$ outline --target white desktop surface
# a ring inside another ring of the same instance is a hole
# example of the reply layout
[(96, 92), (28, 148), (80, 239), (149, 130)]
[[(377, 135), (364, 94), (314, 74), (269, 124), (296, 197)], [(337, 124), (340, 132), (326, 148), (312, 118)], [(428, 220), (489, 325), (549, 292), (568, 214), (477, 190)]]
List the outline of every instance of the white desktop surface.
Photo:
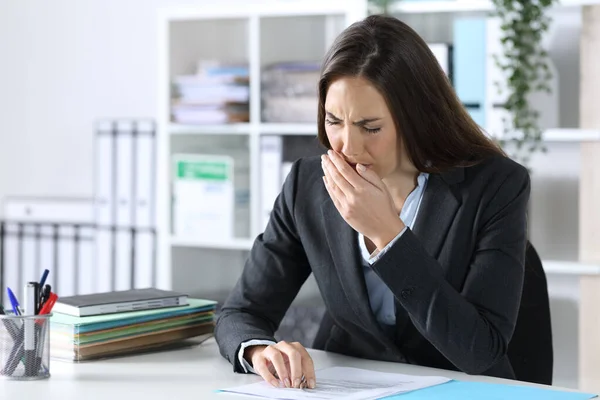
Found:
[[(45, 380), (35, 381), (15, 381), (0, 379), (0, 399), (87, 400), (109, 399), (174, 400), (248, 399), (250, 397), (214, 392), (217, 390), (260, 381), (261, 378), (255, 375), (235, 374), (230, 364), (220, 356), (214, 339), (210, 339), (196, 347), (155, 353), (79, 363), (70, 363), (51, 361), (51, 377)], [(411, 365), (365, 360), (314, 350), (309, 350), (317, 368), (322, 368), (339, 365), (389, 372), (418, 375), (432, 375), (443, 376), (454, 379), (499, 383), (524, 384), (517, 382), (481, 376), (471, 376), (461, 373)]]

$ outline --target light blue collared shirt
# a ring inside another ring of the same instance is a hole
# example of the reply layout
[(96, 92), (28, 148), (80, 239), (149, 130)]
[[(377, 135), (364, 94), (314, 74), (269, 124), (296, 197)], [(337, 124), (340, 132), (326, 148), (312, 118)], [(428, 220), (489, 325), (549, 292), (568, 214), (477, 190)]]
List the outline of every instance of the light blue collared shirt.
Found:
[(371, 308), (378, 322), (383, 325), (395, 326), (395, 307), (394, 296), (391, 291), (387, 286), (374, 271), (371, 267), (401, 236), (407, 228), (413, 228), (427, 183), (429, 174), (425, 173), (421, 173), (417, 179), (417, 186), (409, 195), (406, 199), (399, 216), (405, 224), (404, 230), (397, 235), (386, 247), (379, 252), (369, 253), (366, 247), (363, 235), (359, 233), (358, 236), (359, 245), (363, 259), (363, 266), (365, 281), (370, 302)]

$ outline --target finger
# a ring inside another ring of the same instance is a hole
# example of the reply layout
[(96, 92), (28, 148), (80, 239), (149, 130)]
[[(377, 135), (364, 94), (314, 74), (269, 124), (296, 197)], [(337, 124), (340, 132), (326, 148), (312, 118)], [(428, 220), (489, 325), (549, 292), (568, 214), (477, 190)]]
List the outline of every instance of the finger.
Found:
[(316, 377), (314, 368), (314, 364), (312, 358), (306, 349), (299, 343), (293, 343), (292, 345), (297, 348), (298, 351), (301, 355), (303, 376), (304, 376), (305, 381), (309, 388), (315, 388), (316, 384)]
[(328, 156), (332, 163), (343, 177), (355, 188), (361, 186), (363, 182), (356, 170), (350, 166), (342, 156), (338, 153), (332, 150), (328, 150)]
[(323, 179), (326, 189), (332, 200), (337, 209), (340, 210), (341, 204), (339, 198), (338, 200), (338, 195), (336, 191), (342, 192), (338, 189), (333, 187), (331, 181), (325, 176), (324, 175)]
[(283, 383), (286, 387), (290, 387), (289, 372), (287, 367), (283, 356), (280, 350), (275, 346), (270, 346), (265, 349), (265, 356), (271, 363), (275, 369), (276, 373), (279, 378), (279, 381)]
[(322, 160), (323, 168), (324, 172), (340, 189), (345, 195), (353, 192), (354, 188), (338, 170), (329, 157), (323, 156)]
[(376, 173), (372, 169), (368, 168), (361, 164), (357, 164), (356, 169), (357, 173), (363, 178), (373, 185), (380, 189), (383, 189), (383, 182)]
[(300, 386), (302, 375), (302, 354), (298, 351), (297, 347), (285, 342), (280, 342), (275, 346), (279, 349), (286, 355), (288, 360), (290, 373), (290, 386), (285, 386), (290, 387), (299, 388)]
[(258, 357), (257, 361), (253, 365), (254, 371), (266, 381), (270, 383), (274, 387), (279, 387), (279, 382), (277, 378), (272, 374), (268, 366), (269, 361), (265, 357), (263, 352)]

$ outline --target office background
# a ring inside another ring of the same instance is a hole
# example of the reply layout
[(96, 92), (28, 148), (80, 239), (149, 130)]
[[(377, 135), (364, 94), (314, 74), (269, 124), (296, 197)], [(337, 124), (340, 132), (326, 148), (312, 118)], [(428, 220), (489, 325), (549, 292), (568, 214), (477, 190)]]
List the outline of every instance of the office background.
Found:
[[(217, 2), (209, 0), (185, 1), (168, 0), (88, 1), (64, 0), (50, 2), (27, 0), (0, 4), (0, 109), (0, 200), (15, 196), (29, 196), (92, 199), (95, 193), (94, 180), (95, 123), (102, 118), (156, 118), (159, 102), (159, 27), (157, 13), (159, 9), (181, 6), (200, 9)], [(548, 153), (534, 155), (532, 165), (531, 239), (543, 260), (577, 261), (579, 254), (579, 227), (580, 141), (561, 137), (560, 140), (547, 142)], [(580, 63), (581, 7), (575, 6), (552, 11), (554, 22), (545, 40), (559, 78), (558, 97), (559, 128), (578, 128), (580, 107)], [(578, 330), (579, 274), (550, 273), (548, 277), (555, 339), (555, 382), (560, 385), (576, 387), (578, 376)], [(219, 296), (234, 284), (239, 269), (236, 265), (233, 272), (217, 261), (223, 258), (243, 260), (247, 252), (239, 251), (233, 257), (229, 250), (217, 249), (208, 250), (185, 246), (172, 255), (172, 263), (178, 266), (178, 274), (173, 279), (173, 288), (205, 296)], [(432, 23), (430, 15), (410, 15), (406, 21), (424, 27), (433, 37), (443, 35), (443, 29)], [(310, 302), (315, 293), (315, 287), (310, 281), (300, 298)], [(220, 0), (219, 5), (245, 3), (240, 1)], [(295, 0), (265, 0), (264, 3), (275, 2), (293, 3)]]

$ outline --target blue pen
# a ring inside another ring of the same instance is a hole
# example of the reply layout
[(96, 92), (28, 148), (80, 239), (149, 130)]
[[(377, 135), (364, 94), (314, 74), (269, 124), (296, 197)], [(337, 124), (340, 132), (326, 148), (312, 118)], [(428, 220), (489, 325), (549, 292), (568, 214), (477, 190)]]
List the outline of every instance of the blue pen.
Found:
[(44, 285), (48, 276), (49, 272), (48, 268), (47, 270), (46, 268), (43, 273), (40, 281), (39, 286), (40, 289), (43, 288)]
[(8, 296), (12, 306), (13, 312), (16, 315), (21, 315), (20, 311), (19, 310), (19, 304), (14, 294), (10, 288), (7, 288), (7, 290)]

